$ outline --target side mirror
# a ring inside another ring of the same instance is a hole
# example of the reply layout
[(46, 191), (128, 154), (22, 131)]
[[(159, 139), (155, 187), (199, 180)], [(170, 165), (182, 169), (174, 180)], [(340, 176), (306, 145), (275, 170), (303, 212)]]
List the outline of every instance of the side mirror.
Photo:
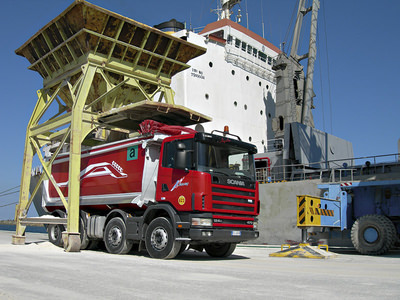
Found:
[(176, 145), (175, 163), (175, 167), (178, 169), (186, 169), (187, 167), (186, 163), (187, 159), (187, 153), (185, 144), (181, 142), (178, 142)]

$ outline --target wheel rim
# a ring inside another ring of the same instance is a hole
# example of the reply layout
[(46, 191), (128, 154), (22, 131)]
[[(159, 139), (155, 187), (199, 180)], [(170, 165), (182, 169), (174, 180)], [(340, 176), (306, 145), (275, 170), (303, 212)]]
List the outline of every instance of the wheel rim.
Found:
[(53, 240), (57, 240), (59, 238), (61, 234), (60, 230), (58, 226), (54, 226), (51, 231), (50, 233)]
[(122, 232), (120, 228), (116, 226), (115, 226), (111, 228), (108, 235), (108, 239), (111, 245), (115, 247), (121, 244), (122, 240)]
[(377, 241), (379, 236), (379, 235), (378, 231), (374, 228), (372, 227), (368, 227), (364, 232), (363, 234), (365, 241), (369, 243), (373, 243)]
[(152, 231), (151, 238), (151, 244), (153, 248), (159, 251), (161, 251), (166, 248), (166, 247), (168, 243), (168, 234), (166, 230), (162, 227), (157, 227)]

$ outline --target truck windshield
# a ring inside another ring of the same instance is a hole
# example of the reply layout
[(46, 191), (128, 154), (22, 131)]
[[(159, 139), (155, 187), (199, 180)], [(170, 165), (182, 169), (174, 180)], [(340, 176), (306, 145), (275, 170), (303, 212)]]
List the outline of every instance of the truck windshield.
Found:
[(255, 181), (254, 160), (253, 154), (249, 153), (247, 149), (237, 147), (230, 144), (229, 143), (223, 144), (222, 143), (217, 145), (200, 142), (198, 145), (198, 152), (197, 162), (198, 170), (203, 172), (224, 174), (224, 175), (243, 178)]

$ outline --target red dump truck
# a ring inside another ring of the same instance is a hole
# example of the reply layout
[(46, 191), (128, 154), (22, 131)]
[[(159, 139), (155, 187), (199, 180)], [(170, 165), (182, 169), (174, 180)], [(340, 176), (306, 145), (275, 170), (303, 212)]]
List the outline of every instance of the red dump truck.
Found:
[[(117, 254), (128, 253), (134, 243), (144, 244), (150, 256), (154, 258), (173, 258), (189, 245), (196, 249), (204, 249), (210, 255), (216, 257), (226, 257), (233, 253), (237, 243), (254, 239), (259, 236), (257, 218), (260, 208), (258, 193), (258, 185), (255, 178), (254, 155), (257, 151), (255, 146), (225, 132), (208, 133), (198, 132), (188, 128), (161, 124), (153, 121), (146, 121), (140, 125), (141, 131), (140, 136), (84, 149), (81, 154), (80, 193), (80, 228), (82, 248), (102, 239), (108, 252)], [(65, 217), (64, 207), (54, 187), (46, 180), (43, 189), (42, 204), (45, 210), (57, 217)], [(67, 152), (58, 155), (52, 166), (52, 173), (57, 184), (66, 197), (68, 193), (68, 174), (69, 156)], [(48, 225), (49, 240), (55, 244), (62, 245), (61, 233), (64, 229), (63, 225)]]

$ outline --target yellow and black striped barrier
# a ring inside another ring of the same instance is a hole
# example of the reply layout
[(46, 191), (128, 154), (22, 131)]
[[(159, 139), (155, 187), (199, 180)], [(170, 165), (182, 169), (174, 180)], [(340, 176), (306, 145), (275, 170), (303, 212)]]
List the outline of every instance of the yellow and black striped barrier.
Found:
[[(309, 258), (323, 259), (336, 257), (337, 255), (328, 251), (328, 245), (321, 245), (318, 247), (311, 246), (306, 242), (307, 238), (307, 227), (329, 227), (333, 228), (335, 227), (340, 228), (343, 226), (341, 218), (343, 205), (346, 205), (346, 199), (336, 200), (304, 195), (299, 195), (297, 198), (297, 225), (302, 231), (302, 238), (303, 242), (298, 245), (293, 247), (286, 244), (282, 245), (280, 252), (272, 253), (268, 256), (275, 257)], [(325, 247), (326, 251), (320, 248)], [(286, 246), (286, 249), (282, 249)]]
[(301, 228), (306, 227), (317, 226), (340, 227), (340, 202), (335, 200), (327, 199), (323, 198), (304, 195), (299, 195), (301, 196), (297, 196), (297, 226)]

